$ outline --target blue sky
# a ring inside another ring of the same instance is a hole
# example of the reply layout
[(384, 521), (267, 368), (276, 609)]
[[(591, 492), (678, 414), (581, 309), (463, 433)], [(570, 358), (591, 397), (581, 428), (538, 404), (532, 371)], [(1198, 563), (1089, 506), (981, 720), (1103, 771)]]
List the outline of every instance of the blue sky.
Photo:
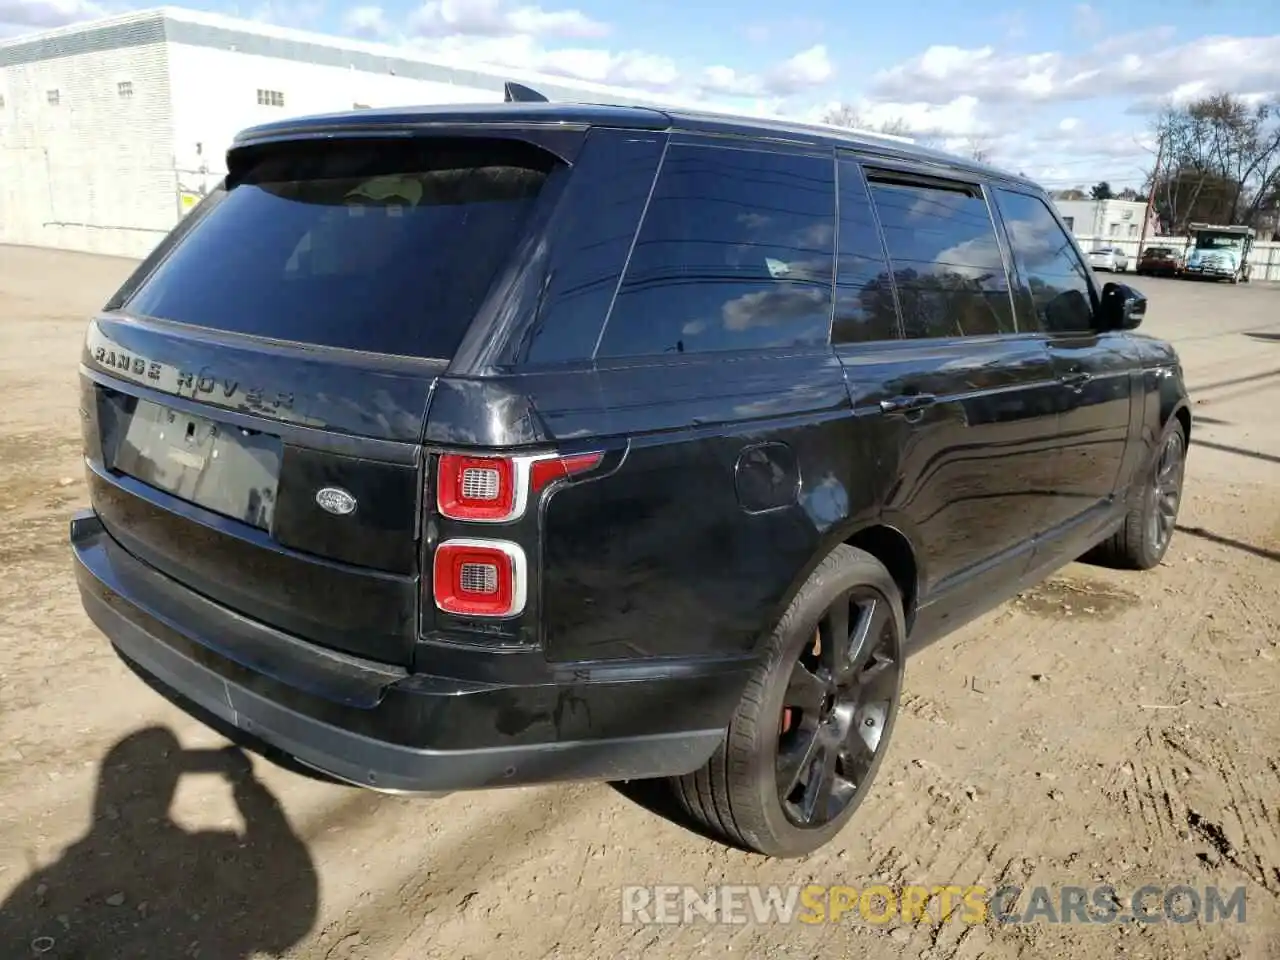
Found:
[[(529, 69), (815, 119), (840, 102), (868, 126), (899, 122), (956, 150), (985, 149), (996, 164), (1025, 171), (1053, 187), (1108, 180), (1117, 186), (1140, 181), (1149, 156), (1151, 112), (1159, 103), (1224, 90), (1258, 101), (1280, 100), (1280, 10), (1272, 0), (1130, 0), (1122, 4), (989, 2), (979, 6), (936, 0), (876, 4), (833, 0), (737, 0), (732, 4), (701, 0), (335, 0), (188, 0), (185, 6), (304, 29), (414, 47), (425, 54)], [(31, 31), (123, 11), (131, 0), (0, 0), (0, 35)]]

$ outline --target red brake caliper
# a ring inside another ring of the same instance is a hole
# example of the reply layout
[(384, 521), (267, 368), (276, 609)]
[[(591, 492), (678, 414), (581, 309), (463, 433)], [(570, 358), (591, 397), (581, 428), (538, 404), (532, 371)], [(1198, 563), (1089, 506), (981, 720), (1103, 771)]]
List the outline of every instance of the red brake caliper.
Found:
[[(793, 718), (792, 708), (788, 707), (784, 707), (781, 714), (779, 735), (784, 734), (791, 729)], [(814, 639), (813, 652), (816, 658), (821, 656), (821, 637), (820, 630), (816, 630)]]

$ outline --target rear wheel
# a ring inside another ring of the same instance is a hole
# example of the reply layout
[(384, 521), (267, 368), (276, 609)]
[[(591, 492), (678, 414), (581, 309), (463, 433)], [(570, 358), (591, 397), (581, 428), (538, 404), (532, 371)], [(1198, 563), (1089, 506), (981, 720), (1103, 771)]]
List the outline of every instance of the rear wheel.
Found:
[(812, 573), (772, 635), (764, 659), (748, 686), (720, 747), (701, 770), (672, 782), (678, 799), (692, 819), (728, 843), (776, 857), (803, 856), (823, 846), (844, 827), (869, 790), (887, 748), (899, 702), (904, 670), (905, 624), (900, 593), (888, 570), (869, 553), (841, 544)]
[(1153, 568), (1161, 562), (1172, 539), (1181, 501), (1185, 472), (1186, 436), (1181, 424), (1174, 417), (1167, 428), (1156, 456), (1144, 480), (1141, 491), (1118, 532), (1084, 558), (1110, 566), (1144, 570)]

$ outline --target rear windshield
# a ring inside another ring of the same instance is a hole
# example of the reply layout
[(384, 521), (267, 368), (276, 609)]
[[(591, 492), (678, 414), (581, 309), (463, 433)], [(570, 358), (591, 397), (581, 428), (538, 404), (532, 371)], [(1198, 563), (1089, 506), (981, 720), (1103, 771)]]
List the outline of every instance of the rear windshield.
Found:
[(513, 249), (553, 162), (546, 154), (514, 141), (417, 139), (413, 141), (301, 144), (278, 148), (229, 180), (226, 193), (212, 199), (210, 210), (124, 305), (127, 312), (226, 331), (355, 350), (446, 359), (453, 355), (495, 275)]

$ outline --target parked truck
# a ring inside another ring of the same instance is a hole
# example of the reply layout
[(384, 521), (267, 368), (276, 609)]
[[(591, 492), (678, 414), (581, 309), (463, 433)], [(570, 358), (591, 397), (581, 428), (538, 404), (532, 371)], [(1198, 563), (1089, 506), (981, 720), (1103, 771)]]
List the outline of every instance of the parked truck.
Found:
[(1248, 282), (1250, 278), (1249, 256), (1256, 232), (1251, 228), (1240, 225), (1217, 225), (1192, 222), (1189, 226), (1192, 243), (1181, 274), (1184, 278), (1199, 279), (1228, 280), (1232, 283)]

